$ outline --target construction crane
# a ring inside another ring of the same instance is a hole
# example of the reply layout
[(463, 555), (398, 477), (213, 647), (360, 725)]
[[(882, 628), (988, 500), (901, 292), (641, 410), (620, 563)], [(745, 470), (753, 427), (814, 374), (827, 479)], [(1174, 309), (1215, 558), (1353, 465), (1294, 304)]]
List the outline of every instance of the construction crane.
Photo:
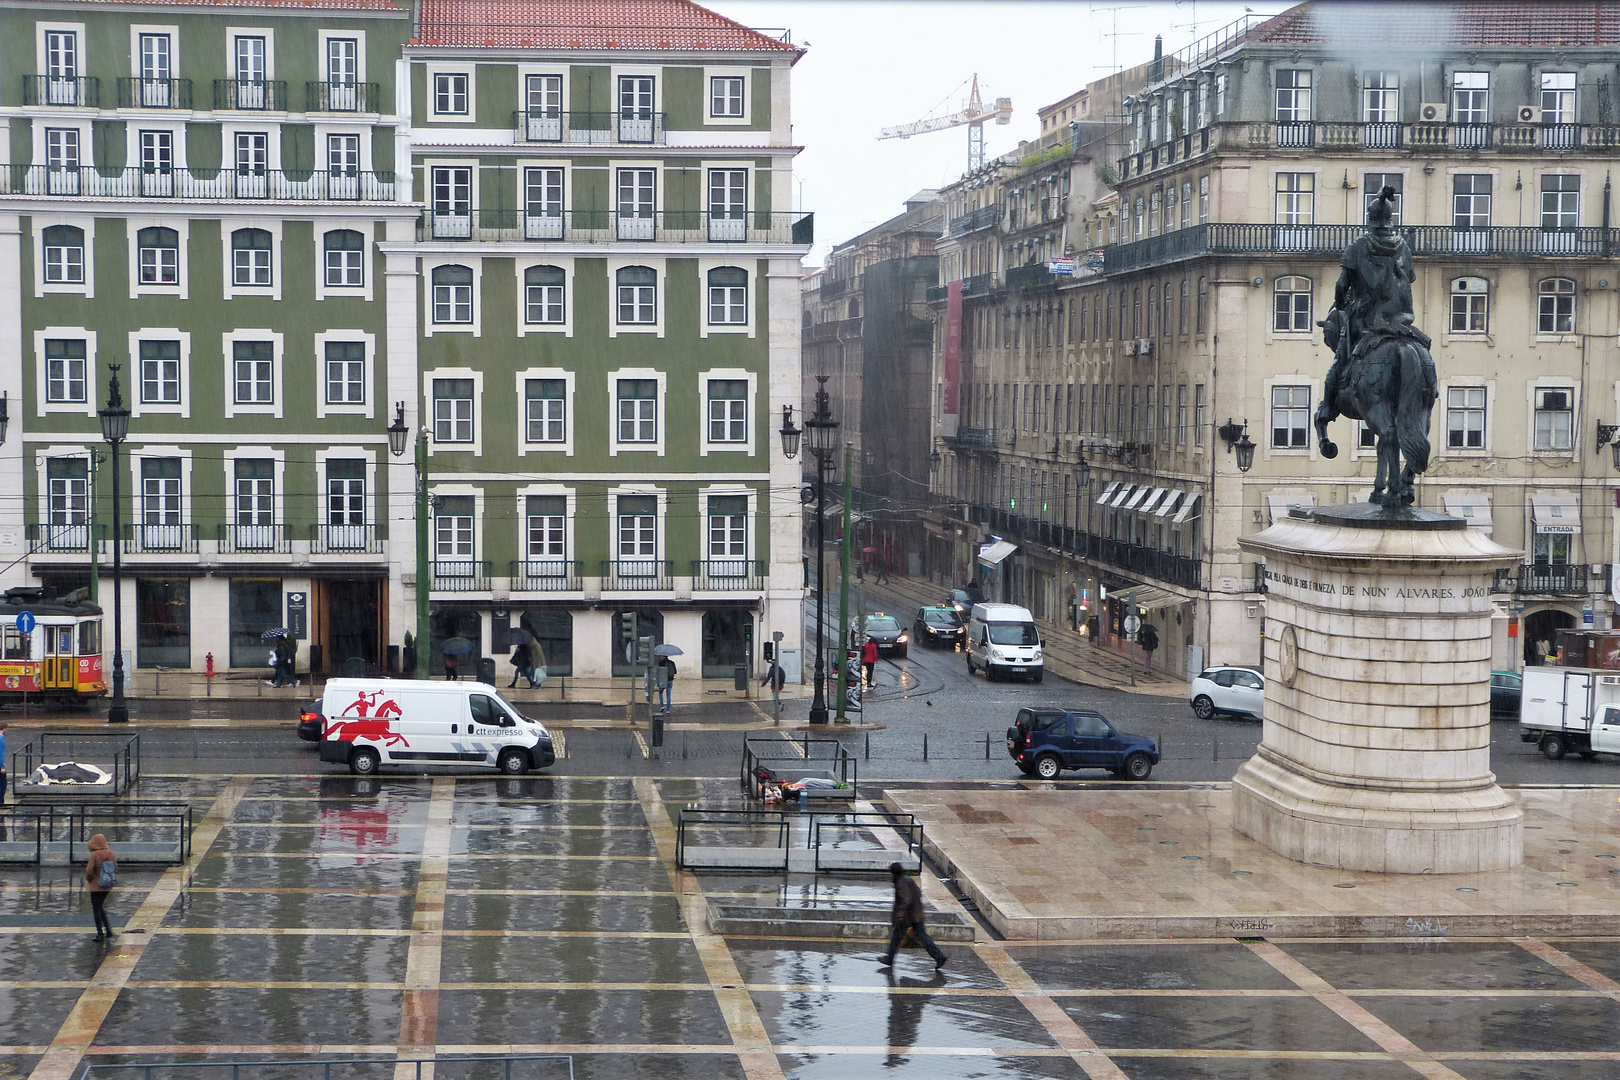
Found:
[(959, 111), (940, 116), (932, 116), (907, 124), (882, 128), (877, 136), (879, 140), (908, 138), (912, 136), (965, 125), (968, 129), (968, 172), (975, 171), (984, 164), (984, 123), (991, 120), (1000, 125), (1009, 124), (1012, 112), (1012, 103), (1009, 97), (996, 97), (993, 106), (987, 109), (982, 102), (977, 75), (971, 77), (971, 88), (966, 107)]

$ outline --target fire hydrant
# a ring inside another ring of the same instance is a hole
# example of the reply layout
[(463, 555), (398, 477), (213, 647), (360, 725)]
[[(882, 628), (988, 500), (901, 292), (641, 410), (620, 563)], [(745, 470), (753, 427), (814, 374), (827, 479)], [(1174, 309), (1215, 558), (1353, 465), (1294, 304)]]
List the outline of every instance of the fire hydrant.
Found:
[(210, 652), (205, 655), (205, 666), (206, 688), (207, 696), (211, 698), (212, 685), (212, 681), (215, 675), (215, 664), (213, 654)]

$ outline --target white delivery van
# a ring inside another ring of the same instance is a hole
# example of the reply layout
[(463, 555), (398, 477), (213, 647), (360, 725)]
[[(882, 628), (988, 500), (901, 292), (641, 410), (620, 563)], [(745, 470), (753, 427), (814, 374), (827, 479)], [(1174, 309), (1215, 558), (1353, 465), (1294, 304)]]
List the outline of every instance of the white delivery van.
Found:
[(1044, 670), (1042, 643), (1030, 610), (1015, 605), (995, 603), (974, 604), (969, 617), (966, 654), (969, 674), (982, 669), (990, 680), (1002, 675), (1027, 677), (1038, 684), (1043, 680)]
[(382, 765), (422, 766), (447, 765), (494, 768), (514, 776), (555, 763), (552, 737), (542, 723), (524, 717), (490, 685), (467, 681), (441, 682), (381, 679), (329, 679), (320, 703), (320, 758), (324, 763), (347, 764), (352, 774), (370, 775)]
[(1590, 761), (1600, 753), (1620, 754), (1620, 672), (1603, 669), (1568, 668), (1559, 666), (1533, 666), (1524, 668), (1521, 694), (1520, 739), (1535, 743), (1547, 758), (1557, 760), (1572, 752)]

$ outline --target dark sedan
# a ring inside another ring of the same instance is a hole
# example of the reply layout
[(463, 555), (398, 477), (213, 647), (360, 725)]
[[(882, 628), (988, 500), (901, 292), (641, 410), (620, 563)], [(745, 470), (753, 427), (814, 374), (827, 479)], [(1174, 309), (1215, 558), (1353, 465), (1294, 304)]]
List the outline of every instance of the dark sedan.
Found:
[(322, 704), (321, 699), (317, 699), (305, 705), (301, 710), (297, 727), (297, 735), (300, 740), (312, 742), (318, 742), (322, 737), (323, 719), (320, 709)]
[(866, 619), (866, 636), (877, 644), (880, 655), (903, 657), (907, 655), (909, 636), (895, 617), (877, 612)]
[(965, 641), (966, 629), (964, 623), (953, 608), (941, 606), (931, 606), (919, 609), (913, 625), (913, 639), (924, 645), (941, 645), (953, 647)]
[(1522, 687), (1522, 674), (1510, 671), (1491, 671), (1490, 715), (1518, 718), (1520, 714)]

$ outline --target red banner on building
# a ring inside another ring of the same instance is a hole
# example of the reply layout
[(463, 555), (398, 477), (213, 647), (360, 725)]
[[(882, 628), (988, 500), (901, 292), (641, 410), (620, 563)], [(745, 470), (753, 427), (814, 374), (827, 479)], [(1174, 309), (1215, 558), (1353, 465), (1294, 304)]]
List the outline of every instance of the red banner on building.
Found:
[(950, 438), (957, 433), (961, 382), (963, 311), (963, 281), (958, 280), (948, 283), (945, 328), (943, 386), (941, 413), (941, 434)]

